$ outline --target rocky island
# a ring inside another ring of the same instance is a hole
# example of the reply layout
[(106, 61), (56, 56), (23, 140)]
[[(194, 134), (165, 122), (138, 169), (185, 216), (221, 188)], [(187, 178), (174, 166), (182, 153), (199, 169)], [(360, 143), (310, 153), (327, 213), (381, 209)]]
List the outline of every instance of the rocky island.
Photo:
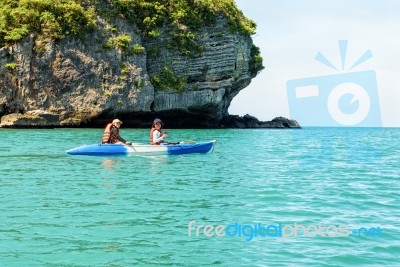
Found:
[(94, 0), (90, 1), (64, 0), (47, 1), (43, 0), (26, 0), (22, 1), (1, 1), (0, 6), (0, 127), (74, 127), (103, 126), (116, 116), (124, 121), (124, 127), (148, 127), (154, 117), (162, 117), (169, 127), (234, 127), (299, 128), (298, 122), (279, 117), (270, 122), (260, 122), (249, 114), (243, 117), (228, 115), (228, 108), (233, 98), (264, 68), (258, 47), (254, 45), (251, 37), (255, 32), (255, 23), (244, 16), (232, 0), (182, 0), (148, 1), (140, 0)]

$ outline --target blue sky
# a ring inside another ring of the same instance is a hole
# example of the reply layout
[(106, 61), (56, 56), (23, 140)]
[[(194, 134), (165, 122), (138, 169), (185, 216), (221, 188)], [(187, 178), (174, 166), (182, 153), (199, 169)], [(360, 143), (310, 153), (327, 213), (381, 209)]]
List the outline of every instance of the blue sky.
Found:
[[(290, 117), (286, 82), (295, 79), (326, 76), (350, 72), (348, 68), (365, 52), (369, 50), (373, 56), (368, 60), (351, 70), (359, 72), (373, 70), (376, 75), (376, 85), (379, 97), (379, 106), (383, 126), (393, 126), (400, 127), (400, 92), (399, 88), (400, 80), (400, 36), (398, 32), (400, 25), (400, 1), (390, 0), (373, 1), (349, 0), (323, 0), (236, 0), (236, 3), (246, 16), (257, 22), (257, 32), (253, 37), (254, 42), (261, 50), (265, 68), (252, 82), (248, 87), (241, 91), (233, 101), (229, 110), (230, 114), (251, 114), (262, 120), (270, 120), (277, 116), (283, 116)], [(339, 40), (348, 40), (344, 69), (341, 68), (341, 58), (338, 44)], [(339, 70), (334, 70), (314, 59), (318, 52), (324, 55)]]

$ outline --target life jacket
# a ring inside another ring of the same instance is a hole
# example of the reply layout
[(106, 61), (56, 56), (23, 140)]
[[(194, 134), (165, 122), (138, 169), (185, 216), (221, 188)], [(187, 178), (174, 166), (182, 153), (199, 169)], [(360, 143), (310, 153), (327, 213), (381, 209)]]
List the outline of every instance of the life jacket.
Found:
[(158, 145), (161, 143), (159, 142), (153, 142), (153, 135), (154, 131), (158, 131), (161, 135), (162, 133), (160, 130), (153, 127), (150, 132), (150, 144), (153, 145)]
[(119, 135), (119, 129), (116, 127), (111, 123), (107, 125), (104, 131), (103, 137), (102, 139), (102, 143), (117, 143), (118, 139), (117, 140), (117, 136), (111, 136), (111, 130), (112, 128), (116, 128), (117, 130), (117, 135)]

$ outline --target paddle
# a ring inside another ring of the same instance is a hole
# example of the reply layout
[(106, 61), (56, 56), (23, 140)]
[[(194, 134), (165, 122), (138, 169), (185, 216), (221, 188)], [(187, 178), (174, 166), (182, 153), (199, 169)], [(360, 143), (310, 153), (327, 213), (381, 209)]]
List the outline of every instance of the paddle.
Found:
[(196, 141), (192, 140), (184, 140), (178, 143), (183, 144), (193, 144), (198, 143)]
[(185, 140), (178, 142), (168, 141), (163, 144), (169, 145), (173, 145), (186, 144), (196, 144), (197, 142), (193, 140)]
[[(165, 144), (170, 145), (188, 144), (193, 144), (197, 143), (196, 141), (192, 140), (185, 140), (178, 142), (169, 141), (165, 140), (165, 142), (164, 140)], [(168, 131), (165, 131), (164, 134), (167, 135), (168, 135)]]

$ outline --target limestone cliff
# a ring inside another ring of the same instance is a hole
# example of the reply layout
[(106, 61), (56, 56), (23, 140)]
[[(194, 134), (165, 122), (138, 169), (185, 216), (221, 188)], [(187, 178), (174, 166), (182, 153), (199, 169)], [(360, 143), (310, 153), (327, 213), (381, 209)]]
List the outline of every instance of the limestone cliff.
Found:
[[(116, 116), (125, 122), (124, 126), (139, 127), (148, 127), (151, 120), (156, 117), (160, 117), (167, 122), (169, 127), (219, 127), (223, 118), (228, 116), (228, 109), (232, 99), (241, 89), (245, 88), (262, 67), (254, 68), (254, 47), (250, 35), (228, 30), (228, 19), (222, 14), (218, 14), (212, 24), (206, 24), (197, 31), (198, 38), (193, 44), (195, 53), (184, 53), (179, 49), (171, 49), (171, 32), (168, 26), (161, 28), (158, 36), (150, 38), (141, 34), (137, 25), (120, 16), (114, 19), (112, 24), (98, 15), (96, 21), (97, 28), (86, 32), (84, 36), (67, 36), (59, 40), (51, 40), (44, 43), (34, 31), (18, 42), (0, 48), (0, 113), (2, 127), (36, 127), (85, 126), (89, 125), (102, 126)], [(178, 25), (185, 31), (185, 25)]]

